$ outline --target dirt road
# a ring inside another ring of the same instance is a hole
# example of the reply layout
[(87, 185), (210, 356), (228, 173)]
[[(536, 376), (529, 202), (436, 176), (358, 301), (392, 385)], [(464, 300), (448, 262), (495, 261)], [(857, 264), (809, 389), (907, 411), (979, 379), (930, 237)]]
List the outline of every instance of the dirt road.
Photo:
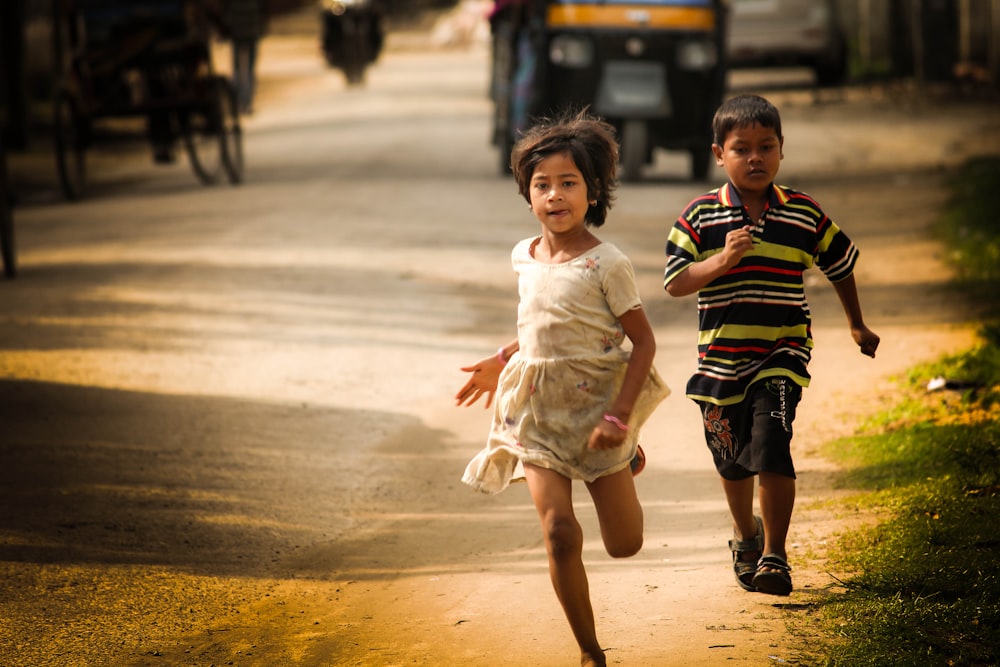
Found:
[[(264, 42), (259, 113), (247, 121), (248, 180), (239, 189), (198, 187), (185, 164), (154, 168), (143, 150), (94, 154), (92, 197), (66, 205), (37, 177), (16, 211), (22, 274), (0, 293), (0, 665), (575, 665), (577, 653), (550, 587), (537, 520), (523, 486), (493, 497), (475, 495), (457, 481), (467, 460), (481, 447), (489, 413), (452, 406), (461, 367), (513, 336), (516, 292), (508, 261), (510, 246), (537, 229), (511, 184), (495, 176), (496, 156), (488, 145), (487, 51), (387, 52), (363, 90), (350, 91), (321, 63), (312, 40), (280, 34)], [(858, 278), (868, 321), (884, 338), (875, 362), (853, 351), (834, 292), (818, 276), (809, 287), (818, 349), (797, 426), (800, 497), (789, 541), (799, 590), (830, 584), (823, 562), (824, 545), (851, 517), (834, 516), (819, 503), (833, 494), (830, 465), (814, 454), (821, 441), (850, 431), (858, 418), (892, 392), (890, 379), (914, 363), (967, 345), (972, 329), (942, 285), (948, 275), (927, 227), (945, 201), (944, 177), (967, 156), (1000, 147), (993, 108), (852, 91), (815, 105), (809, 93), (774, 93), (785, 114), (786, 157), (779, 180), (812, 193), (863, 248)], [(693, 406), (681, 394), (694, 363), (694, 301), (667, 299), (660, 286), (664, 236), (681, 206), (705, 186), (684, 182), (685, 159), (663, 155), (644, 184), (624, 186), (602, 235), (632, 256), (659, 344), (656, 366), (675, 391), (643, 431), (649, 464), (637, 481), (647, 520), (646, 546), (636, 558), (614, 562), (603, 553), (586, 495), (579, 493), (592, 595), (611, 665), (762, 665), (795, 661), (796, 645), (785, 624), (803, 614), (800, 592), (782, 600), (744, 593), (733, 582), (726, 545), (731, 529)], [(43, 157), (15, 157), (26, 175)]]

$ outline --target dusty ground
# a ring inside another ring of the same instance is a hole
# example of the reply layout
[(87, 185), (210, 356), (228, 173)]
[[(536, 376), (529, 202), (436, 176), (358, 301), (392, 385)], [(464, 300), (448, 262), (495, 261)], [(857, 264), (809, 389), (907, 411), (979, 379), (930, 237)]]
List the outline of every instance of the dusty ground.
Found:
[[(290, 158), (271, 149), (287, 127), (320, 124), (315, 100), (336, 93), (345, 105), (328, 113), (350, 127), (353, 104), (418, 71), (441, 72), (454, 106), (468, 105), (484, 143), (486, 103), (453, 72), (485, 71), (482, 49), (429, 54), (390, 51), (364, 93), (347, 94), (312, 62), (311, 44), (280, 35), (265, 44), (259, 114), (246, 124), (259, 174), (269, 167), (288, 179), (252, 178), (238, 191), (193, 192), (183, 171), (155, 178), (133, 164), (90, 201), (70, 208), (35, 182), (17, 213), (23, 275), (0, 288), (0, 577), (0, 665), (575, 665), (576, 651), (550, 587), (534, 512), (523, 486), (493, 498), (474, 495), (457, 481), (466, 462), (481, 445), (489, 416), (480, 409), (455, 409), (451, 396), (464, 380), (457, 369), (511, 336), (514, 300), (506, 253), (531, 227), (446, 228), (456, 211), (435, 203), (453, 196), (456, 180), (506, 220), (523, 206), (509, 189), (442, 170), (434, 184), (373, 186), (382, 172), (358, 176), (358, 168), (392, 171), (408, 149), (406, 137), (366, 135), (342, 159), (357, 159), (325, 182), (309, 183), (307, 169), (280, 171)], [(816, 104), (809, 92), (774, 92), (784, 111), (787, 155), (780, 180), (814, 194), (863, 249), (858, 278), (867, 319), (884, 341), (874, 362), (853, 350), (833, 291), (817, 277), (810, 291), (815, 323), (814, 385), (807, 391), (796, 427), (801, 493), (790, 539), (797, 592), (786, 600), (748, 594), (735, 586), (729, 565), (727, 513), (683, 385), (694, 364), (694, 302), (668, 300), (658, 287), (663, 238), (680, 204), (702, 188), (671, 177), (668, 157), (645, 185), (624, 187), (605, 234), (633, 256), (659, 343), (657, 366), (675, 391), (643, 431), (649, 465), (637, 481), (647, 520), (646, 546), (636, 558), (614, 562), (602, 552), (585, 492), (579, 499), (594, 606), (610, 664), (672, 666), (793, 664), (804, 636), (787, 629), (807, 613), (808, 591), (831, 584), (822, 556), (829, 538), (858, 517), (834, 515), (821, 502), (836, 493), (833, 467), (815, 453), (823, 441), (847, 433), (894, 390), (891, 379), (915, 363), (969, 345), (973, 322), (943, 285), (948, 275), (927, 227), (945, 201), (944, 178), (964, 157), (1000, 147), (994, 106), (926, 100), (859, 88)], [(365, 229), (323, 227), (331, 209), (306, 205), (346, 179)], [(421, 124), (433, 107), (392, 88)], [(485, 149), (464, 166), (473, 171), (496, 161)], [(439, 229), (415, 218), (422, 207), (442, 218)], [(392, 97), (358, 123), (391, 114)], [(133, 223), (159, 205), (148, 229)], [(33, 158), (19, 159), (24, 180)]]

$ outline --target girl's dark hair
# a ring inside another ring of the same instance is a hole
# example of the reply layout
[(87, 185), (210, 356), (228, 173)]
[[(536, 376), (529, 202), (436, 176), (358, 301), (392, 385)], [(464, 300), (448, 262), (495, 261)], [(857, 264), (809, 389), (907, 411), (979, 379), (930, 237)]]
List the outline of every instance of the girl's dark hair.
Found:
[(568, 112), (556, 118), (543, 118), (536, 122), (514, 145), (511, 156), (511, 167), (521, 195), (531, 204), (530, 184), (534, 171), (540, 162), (551, 155), (565, 153), (570, 156), (581, 173), (587, 188), (588, 200), (596, 200), (596, 204), (588, 209), (585, 220), (588, 226), (599, 227), (604, 224), (608, 211), (614, 203), (614, 191), (617, 187), (616, 174), (619, 152), (615, 130), (612, 125), (590, 114), (585, 109), (578, 112)]
[(725, 140), (730, 132), (737, 128), (748, 127), (756, 124), (761, 127), (774, 129), (780, 140), (782, 136), (781, 121), (779, 111), (771, 102), (760, 96), (749, 94), (744, 94), (732, 98), (723, 103), (716, 112), (713, 121), (713, 142), (720, 147), (724, 145)]

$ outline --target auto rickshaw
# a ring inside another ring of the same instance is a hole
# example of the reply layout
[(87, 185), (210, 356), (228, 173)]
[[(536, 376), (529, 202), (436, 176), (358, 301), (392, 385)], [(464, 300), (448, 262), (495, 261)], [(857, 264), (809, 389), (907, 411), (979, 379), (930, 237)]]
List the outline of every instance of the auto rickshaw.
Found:
[(639, 181), (642, 167), (652, 162), (654, 148), (687, 152), (691, 159), (691, 176), (696, 180), (706, 179), (711, 162), (711, 119), (723, 96), (725, 84), (726, 1), (718, 0), (528, 0), (497, 5), (491, 18), (493, 49), (492, 95), (494, 102), (494, 144), (500, 148), (501, 170), (509, 172), (510, 151), (518, 135), (535, 118), (586, 107), (617, 127), (621, 146), (621, 178), (626, 181)]

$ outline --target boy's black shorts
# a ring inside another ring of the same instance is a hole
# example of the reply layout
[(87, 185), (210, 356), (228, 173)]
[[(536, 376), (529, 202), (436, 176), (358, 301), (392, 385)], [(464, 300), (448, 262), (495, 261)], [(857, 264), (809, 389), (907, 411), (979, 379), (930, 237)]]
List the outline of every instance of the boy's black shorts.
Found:
[(790, 450), (792, 435), (792, 425), (801, 396), (801, 387), (787, 377), (773, 377), (756, 382), (749, 388), (746, 398), (740, 403), (724, 406), (698, 401), (703, 417), (707, 443), (712, 453), (716, 469), (724, 479), (736, 481), (753, 476), (760, 472), (768, 472), (795, 478), (795, 472)]

